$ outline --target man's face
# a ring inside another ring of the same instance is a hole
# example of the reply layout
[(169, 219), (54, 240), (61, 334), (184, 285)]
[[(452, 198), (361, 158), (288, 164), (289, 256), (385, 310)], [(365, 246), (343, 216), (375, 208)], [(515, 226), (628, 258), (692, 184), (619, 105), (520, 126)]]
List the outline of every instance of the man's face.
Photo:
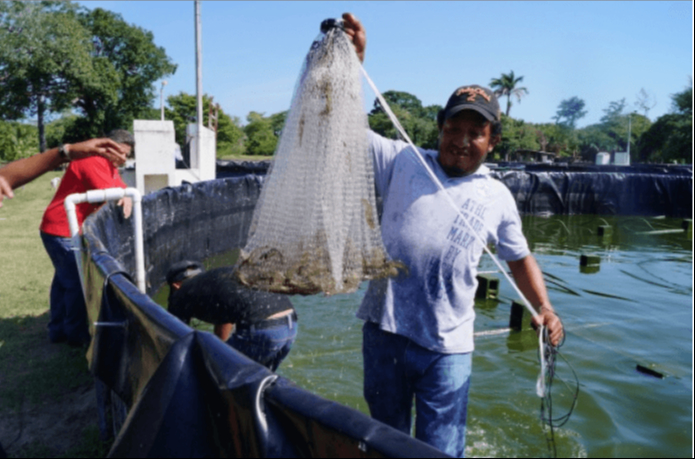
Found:
[(122, 143), (118, 145), (122, 148), (121, 149), (125, 152), (127, 158), (130, 158), (132, 155), (132, 148), (131, 146), (127, 144)]
[(498, 142), (499, 138), (491, 136), (491, 124), (478, 112), (471, 110), (465, 110), (445, 121), (440, 134), (440, 140), (438, 161), (448, 176), (461, 177), (475, 172)]

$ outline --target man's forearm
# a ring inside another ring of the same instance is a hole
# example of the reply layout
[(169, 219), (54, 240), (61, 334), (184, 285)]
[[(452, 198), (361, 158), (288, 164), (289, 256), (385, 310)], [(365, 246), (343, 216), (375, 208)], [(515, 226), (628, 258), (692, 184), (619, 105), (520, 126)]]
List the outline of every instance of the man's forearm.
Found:
[(66, 161), (60, 154), (58, 147), (33, 156), (15, 161), (1, 168), (0, 169), (0, 174), (9, 184), (11, 188), (17, 188), (33, 180), (43, 174), (57, 167)]
[(542, 273), (535, 259), (531, 254), (524, 258), (524, 259), (508, 263), (518, 287), (534, 308), (539, 312), (542, 307), (552, 311), (552, 306), (550, 303)]

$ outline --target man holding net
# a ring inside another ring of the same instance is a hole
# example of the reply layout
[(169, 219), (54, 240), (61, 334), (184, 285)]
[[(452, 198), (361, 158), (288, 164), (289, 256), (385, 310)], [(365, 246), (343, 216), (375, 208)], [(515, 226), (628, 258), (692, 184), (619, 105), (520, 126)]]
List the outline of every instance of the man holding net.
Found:
[[(493, 179), (483, 162), (500, 140), (501, 130), (499, 102), (491, 90), (475, 85), (456, 88), (438, 117), (439, 151), (420, 150), (421, 155), (459, 209), (458, 213), (451, 208), (443, 192), (436, 187), (405, 142), (386, 139), (369, 131), (369, 148), (373, 158), (377, 192), (383, 199), (382, 236), (389, 256), (408, 267), (399, 277), (371, 281), (357, 316), (363, 320), (364, 394), (373, 417), (406, 433), (410, 433), (413, 395), (416, 400), (416, 437), (456, 457), (464, 456), (468, 391), (470, 380), (477, 265), (482, 254), (480, 238), (496, 246), (498, 257), (506, 261), (521, 291), (540, 314), (533, 321), (548, 328), (551, 342), (556, 345), (563, 335), (563, 327), (548, 298), (541, 271), (529, 250), (521, 229), (521, 221), (512, 195), (502, 183)], [(355, 17), (345, 13), (343, 27), (352, 40), (359, 58), (363, 61), (366, 42), (365, 30)]]

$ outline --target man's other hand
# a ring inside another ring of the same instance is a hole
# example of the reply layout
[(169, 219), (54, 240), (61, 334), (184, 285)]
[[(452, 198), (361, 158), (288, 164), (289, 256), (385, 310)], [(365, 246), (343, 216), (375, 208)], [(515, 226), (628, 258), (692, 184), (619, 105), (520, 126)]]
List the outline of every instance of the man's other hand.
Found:
[(344, 22), (343, 26), (346, 33), (351, 39), (355, 48), (355, 50), (361, 62), (364, 61), (366, 45), (366, 33), (364, 28), (359, 20), (355, 16), (350, 13), (344, 13), (342, 16)]
[(12, 188), (5, 178), (3, 177), (0, 171), (0, 209), (2, 206), (4, 197), (13, 198), (14, 196)]
[(114, 166), (118, 167), (124, 164), (130, 151), (130, 147), (118, 143), (108, 138), (91, 139), (83, 142), (68, 145), (68, 151), (71, 159), (79, 159), (93, 155), (99, 155), (110, 161)]
[(132, 213), (132, 209), (133, 205), (132, 200), (130, 197), (124, 197), (117, 202), (117, 205), (123, 207), (123, 214), (126, 219), (130, 217)]
[(564, 331), (562, 323), (556, 314), (553, 309), (541, 307), (540, 312), (537, 317), (533, 317), (533, 321), (536, 326), (543, 325), (548, 328), (551, 344), (556, 347), (560, 342), (564, 334)]

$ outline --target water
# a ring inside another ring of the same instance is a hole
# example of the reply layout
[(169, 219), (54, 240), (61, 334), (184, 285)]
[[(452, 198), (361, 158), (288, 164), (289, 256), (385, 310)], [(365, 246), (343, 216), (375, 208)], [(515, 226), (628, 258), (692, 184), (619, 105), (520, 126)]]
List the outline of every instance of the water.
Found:
[[(524, 230), (538, 262), (546, 275), (551, 299), (566, 326), (567, 340), (561, 351), (579, 376), (580, 391), (576, 409), (567, 424), (554, 432), (559, 457), (690, 457), (692, 444), (692, 346), (693, 324), (692, 301), (693, 252), (691, 239), (680, 231), (682, 220), (627, 217), (555, 216), (523, 218)], [(535, 382), (538, 374), (537, 341), (533, 330), (477, 336), (469, 408), (467, 455), (494, 457), (548, 457), (548, 449), (544, 430), (539, 420), (540, 399), (535, 395)], [(354, 317), (365, 290), (366, 285), (353, 295), (291, 297), (299, 315), (299, 335), (291, 353), (277, 372), (314, 393), (368, 413), (362, 394), (361, 322)], [(503, 279), (500, 288), (500, 301), (478, 301), (477, 306), (476, 332), (508, 328), (510, 302), (516, 295)], [(564, 415), (571, 401), (563, 381), (573, 383), (571, 371), (563, 361), (557, 364), (558, 379), (554, 383), (554, 415)], [(580, 272), (580, 254), (600, 255), (601, 263), (598, 272), (590, 274)], [(608, 224), (615, 232), (609, 240), (597, 236), (597, 227)], [(636, 371), (637, 364), (666, 375), (662, 380)], [(486, 255), (480, 267), (483, 272), (495, 268)], [(230, 258), (209, 262), (209, 266), (231, 263)], [(665, 230), (675, 232), (656, 234), (639, 234)]]

